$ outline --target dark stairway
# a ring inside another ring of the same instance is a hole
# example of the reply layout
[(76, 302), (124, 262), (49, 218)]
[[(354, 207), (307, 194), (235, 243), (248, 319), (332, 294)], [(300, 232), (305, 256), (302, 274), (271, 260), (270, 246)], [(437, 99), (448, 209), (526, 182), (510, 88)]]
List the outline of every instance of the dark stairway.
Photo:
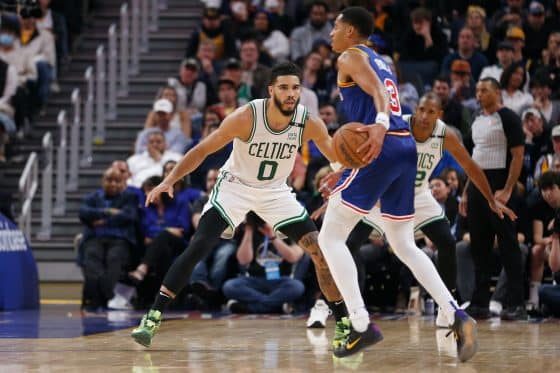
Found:
[[(31, 245), (37, 262), (41, 281), (78, 281), (82, 279), (79, 269), (75, 264), (75, 255), (73, 247), (73, 239), (82, 229), (78, 216), (79, 203), (85, 194), (100, 187), (102, 171), (114, 160), (125, 159), (130, 155), (137, 132), (142, 129), (146, 115), (150, 109), (158, 89), (167, 83), (167, 77), (176, 76), (186, 48), (188, 38), (192, 30), (199, 23), (202, 7), (197, 0), (167, 0), (168, 8), (159, 12), (159, 31), (149, 33), (149, 52), (140, 54), (140, 73), (129, 80), (129, 96), (125, 98), (118, 98), (117, 111), (117, 120), (106, 121), (106, 140), (104, 145), (93, 145), (93, 165), (89, 168), (79, 168), (79, 191), (67, 193), (66, 215), (53, 218), (52, 235), (49, 241), (41, 241), (35, 238), (40, 226), (41, 190), (37, 192), (33, 204)], [(59, 74), (60, 93), (52, 94), (49, 100), (46, 116), (36, 120), (31, 133), (16, 145), (16, 152), (26, 155), (20, 160), (10, 162), (0, 170), (0, 189), (11, 192), (17, 202), (18, 197), (17, 184), (29, 153), (35, 151), (40, 155), (42, 136), (50, 130), (56, 140), (58, 137), (57, 114), (64, 109), (69, 117), (73, 116), (70, 97), (73, 88), (80, 88), (83, 99), (86, 91), (84, 72), (89, 65), (95, 67), (95, 51), (99, 44), (107, 45), (107, 30), (112, 23), (119, 24), (119, 9), (124, 1), (106, 0), (96, 0), (97, 9), (92, 13), (92, 22), (86, 29), (78, 46), (72, 54), (72, 61), (68, 67)], [(56, 164), (53, 179), (56, 180)]]

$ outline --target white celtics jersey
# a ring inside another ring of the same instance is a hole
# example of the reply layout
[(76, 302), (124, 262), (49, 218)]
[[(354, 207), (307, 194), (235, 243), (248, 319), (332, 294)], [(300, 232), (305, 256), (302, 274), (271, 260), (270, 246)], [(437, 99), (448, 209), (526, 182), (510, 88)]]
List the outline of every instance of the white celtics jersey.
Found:
[[(445, 123), (438, 119), (431, 135), (426, 141), (422, 142), (416, 141), (417, 153), (417, 171), (415, 185), (415, 194), (417, 194), (423, 190), (428, 189), (428, 185), (429, 179), (434, 169), (442, 158), (443, 152), (443, 146), (446, 127)], [(404, 115), (403, 117), (409, 124), (412, 129), (411, 116), (409, 115)]]
[(246, 142), (237, 138), (233, 140), (233, 150), (222, 169), (234, 176), (241, 182), (246, 185), (257, 188), (286, 188), (286, 180), (292, 171), (298, 149), (301, 145), (304, 126), (307, 115), (307, 109), (302, 105), (297, 106), (290, 124), (284, 129), (277, 132), (271, 129), (267, 121), (267, 105), (268, 99), (257, 99), (249, 103), (253, 113), (253, 127), (249, 138)]

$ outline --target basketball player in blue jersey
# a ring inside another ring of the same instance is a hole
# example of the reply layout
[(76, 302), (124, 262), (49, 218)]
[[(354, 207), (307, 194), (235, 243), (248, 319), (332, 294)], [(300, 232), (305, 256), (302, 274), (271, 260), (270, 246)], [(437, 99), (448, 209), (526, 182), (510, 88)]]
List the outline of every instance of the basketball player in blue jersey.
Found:
[[(456, 271), (455, 240), (452, 235), (450, 225), (442, 208), (433, 196), (429, 187), (429, 180), (432, 173), (441, 159), (443, 153), (446, 149), (457, 161), (488, 202), (490, 209), (501, 217), (505, 214), (511, 219), (515, 221), (516, 215), (495, 198), (485, 175), (482, 170), (472, 159), (456, 134), (446, 126), (444, 122), (439, 119), (443, 114), (441, 102), (438, 96), (431, 92), (420, 98), (414, 115), (406, 115), (402, 117), (409, 123), (415, 141), (418, 155), (414, 202), (415, 212), (414, 226), (415, 230), (420, 230), (436, 245), (438, 252), (438, 270), (447, 288), (453, 293), (456, 287)], [(352, 231), (346, 243), (351, 252), (358, 250), (367, 240), (374, 229), (383, 234), (381, 226), (384, 222), (377, 204), (367, 216), (362, 219)], [(328, 198), (329, 191), (336, 183), (342, 173), (342, 169), (327, 176), (323, 181), (324, 198)], [(449, 327), (449, 323), (441, 311), (437, 314), (436, 323), (438, 327)], [(312, 218), (317, 218), (326, 207), (326, 204), (312, 214)]]
[[(151, 191), (146, 198), (146, 205), (156, 200), (163, 192), (173, 197), (173, 184), (196, 169), (207, 156), (233, 141), (233, 151), (223, 167), (201, 216), (198, 228), (185, 251), (176, 259), (168, 271), (153, 305), (149, 311), (142, 319), (139, 327), (133, 330), (132, 337), (137, 343), (149, 347), (161, 323), (163, 311), (169, 303), (183, 288), (190, 277), (194, 266), (210, 252), (226, 228), (235, 229), (244, 219), (247, 213), (252, 210), (268, 223), (298, 244), (313, 259), (320, 288), (328, 301), (337, 321), (335, 331), (340, 329), (346, 314), (346, 309), (318, 245), (318, 230), (304, 208), (296, 199), (286, 181), (293, 168), (297, 150), (304, 141), (313, 140), (323, 154), (330, 160), (336, 160), (326, 125), (320, 118), (310, 115), (305, 107), (299, 104), (301, 88), (301, 70), (292, 63), (282, 63), (271, 69), (271, 80), (268, 87), (270, 99), (253, 100), (226, 117), (219, 128), (184, 155), (163, 182)], [(271, 236), (270, 241), (275, 248), (276, 236)]]
[(331, 34), (333, 51), (341, 54), (338, 59), (338, 82), (343, 108), (349, 121), (361, 122), (368, 125), (361, 130), (367, 131), (369, 138), (358, 150), (369, 164), (361, 169), (345, 170), (329, 201), (319, 236), (319, 243), (336, 284), (346, 303), (352, 327), (344, 342), (332, 351), (336, 357), (347, 356), (382, 340), (382, 334), (370, 320), (359, 290), (356, 266), (345, 242), (354, 226), (380, 201), (380, 210), (383, 218), (382, 227), (395, 254), (409, 267), (417, 279), (441, 307), (457, 339), (458, 355), (461, 362), (470, 359), (478, 349), (476, 322), (460, 309), (440, 278), (432, 262), (414, 243), (414, 191), (417, 157), (416, 144), (409, 131), (409, 125), (402, 119), (396, 80), (391, 71), (382, 58), (364, 44), (374, 28), (371, 14), (362, 7), (350, 7), (343, 10), (337, 18)]

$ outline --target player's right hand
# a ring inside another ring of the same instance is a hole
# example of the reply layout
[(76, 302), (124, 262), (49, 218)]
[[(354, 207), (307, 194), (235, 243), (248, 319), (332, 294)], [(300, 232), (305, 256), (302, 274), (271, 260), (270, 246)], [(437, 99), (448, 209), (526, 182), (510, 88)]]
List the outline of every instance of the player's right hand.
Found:
[(145, 205), (146, 207), (150, 205), (151, 203), (155, 202), (157, 198), (160, 194), (165, 192), (166, 193), (172, 198), (173, 198), (173, 186), (169, 184), (164, 181), (157, 186), (151, 191), (149, 193), (146, 198)]
[(357, 153), (361, 155), (363, 161), (368, 163), (368, 164), (378, 157), (382, 149), (383, 144), (385, 135), (387, 131), (383, 125), (377, 124), (369, 125), (365, 127), (355, 129), (355, 131), (360, 132), (368, 132), (368, 139), (357, 148)]

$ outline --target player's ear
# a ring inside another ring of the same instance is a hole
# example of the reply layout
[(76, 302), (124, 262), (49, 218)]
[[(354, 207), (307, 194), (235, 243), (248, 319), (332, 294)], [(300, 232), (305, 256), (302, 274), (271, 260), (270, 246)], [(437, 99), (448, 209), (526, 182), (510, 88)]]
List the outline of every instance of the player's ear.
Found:
[(440, 108), (438, 115), (438, 119), (443, 120), (444, 115), (444, 111), (441, 109)]
[(268, 93), (270, 98), (274, 97), (273, 96), (273, 85), (268, 85)]

